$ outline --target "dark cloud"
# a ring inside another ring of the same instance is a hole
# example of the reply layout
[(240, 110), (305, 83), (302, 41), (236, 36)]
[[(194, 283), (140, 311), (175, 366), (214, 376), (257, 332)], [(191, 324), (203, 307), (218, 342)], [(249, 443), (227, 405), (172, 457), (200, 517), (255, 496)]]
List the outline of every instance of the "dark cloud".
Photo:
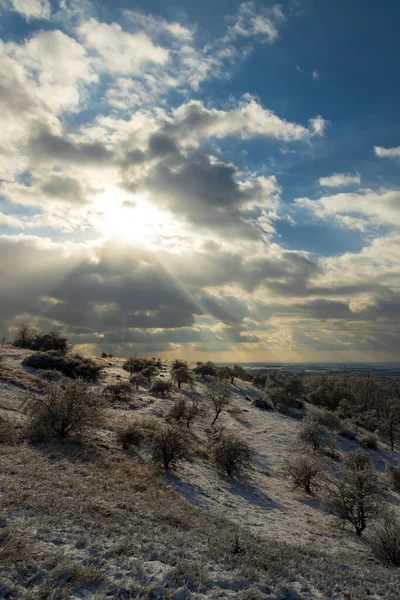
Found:
[(43, 126), (37, 131), (33, 133), (28, 143), (28, 152), (32, 157), (42, 161), (45, 158), (54, 162), (63, 162), (85, 164), (93, 164), (97, 165), (107, 162), (112, 162), (114, 158), (113, 153), (104, 147), (101, 143), (95, 142), (76, 142), (69, 140), (66, 136), (56, 135), (52, 133), (49, 129)]

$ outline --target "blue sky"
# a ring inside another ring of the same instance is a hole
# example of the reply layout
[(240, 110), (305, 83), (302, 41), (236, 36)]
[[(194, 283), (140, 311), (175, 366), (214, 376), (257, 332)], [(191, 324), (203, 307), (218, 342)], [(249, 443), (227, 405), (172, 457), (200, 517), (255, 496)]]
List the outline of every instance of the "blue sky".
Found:
[(29, 321), (41, 329), (60, 329), (84, 349), (128, 354), (149, 352), (224, 360), (391, 360), (398, 357), (400, 303), (398, 258), (400, 247), (400, 82), (397, 74), (400, 44), (397, 29), (400, 11), (398, 2), (289, 0), (278, 3), (223, 0), (198, 2), (88, 2), (36, 0), (0, 0), (0, 105), (3, 117), (0, 176), (0, 264), (5, 292), (0, 307), (0, 332), (9, 337), (21, 322)]

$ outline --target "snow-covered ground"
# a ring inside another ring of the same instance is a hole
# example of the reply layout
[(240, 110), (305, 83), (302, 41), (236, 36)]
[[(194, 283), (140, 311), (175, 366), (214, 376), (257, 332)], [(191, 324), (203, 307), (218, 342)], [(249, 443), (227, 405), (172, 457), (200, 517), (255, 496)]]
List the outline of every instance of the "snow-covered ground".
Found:
[[(162, 419), (178, 395), (203, 396), (204, 383), (198, 380), (193, 391), (183, 387), (164, 398), (153, 397), (144, 389), (132, 393), (132, 400), (125, 407), (109, 407), (106, 425), (82, 442), (53, 440), (0, 447), (1, 490), (0, 553), (0, 598), (176, 598), (236, 598), (244, 600), (273, 599), (303, 600), (328, 599), (400, 598), (400, 577), (395, 571), (381, 565), (373, 558), (368, 543), (368, 533), (361, 541), (349, 531), (342, 531), (322, 510), (319, 500), (292, 489), (289, 481), (280, 472), (282, 461), (296, 451), (296, 438), (302, 418), (256, 409), (251, 402), (259, 392), (250, 384), (235, 379), (232, 404), (220, 415), (219, 423), (248, 442), (255, 451), (254, 468), (244, 480), (236, 481), (221, 477), (204, 453), (198, 452), (167, 475), (156, 472), (145, 452), (139, 454), (121, 450), (116, 443), (115, 426), (140, 415), (149, 415)], [(36, 385), (33, 370), (24, 370), (20, 364), (26, 352), (6, 346), (1, 353), (0, 374), (0, 410), (18, 423), (24, 423), (19, 409), (26, 396)], [(122, 359), (107, 359), (100, 385), (127, 379)], [(378, 451), (369, 451), (382, 472), (387, 461), (398, 464), (400, 455), (381, 443)], [(211, 408), (192, 428), (199, 449), (206, 445), (206, 430), (212, 419)], [(342, 452), (358, 447), (359, 443), (337, 438)], [(168, 365), (160, 374), (168, 379)], [(233, 552), (238, 542), (242, 552)]]

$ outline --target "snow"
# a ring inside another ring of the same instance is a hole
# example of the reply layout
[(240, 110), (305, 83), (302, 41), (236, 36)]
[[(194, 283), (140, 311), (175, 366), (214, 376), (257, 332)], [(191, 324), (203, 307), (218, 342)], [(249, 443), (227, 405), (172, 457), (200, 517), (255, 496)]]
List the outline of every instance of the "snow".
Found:
[[(219, 416), (218, 423), (248, 442), (255, 451), (254, 468), (240, 482), (221, 476), (203, 452), (197, 452), (189, 461), (181, 462), (175, 472), (161, 476), (171, 491), (146, 487), (152, 476), (147, 453), (121, 453), (115, 443), (115, 426), (137, 416), (163, 418), (174, 400), (181, 394), (189, 398), (203, 396), (205, 382), (197, 381), (194, 389), (175, 390), (169, 398), (154, 398), (144, 388), (132, 394), (132, 401), (125, 407), (116, 406), (108, 408), (108, 422), (103, 429), (94, 433), (92, 441), (83, 446), (74, 442), (16, 446), (13, 450), (0, 447), (1, 475), (3, 496), (0, 535), (8, 527), (14, 539), (19, 536), (35, 546), (35, 556), (41, 555), (41, 565), (15, 583), (11, 567), (1, 568), (5, 591), (0, 591), (0, 599), (17, 584), (17, 597), (30, 598), (32, 590), (44, 588), (51, 572), (55, 588), (68, 589), (68, 598), (137, 597), (130, 593), (152, 593), (147, 597), (176, 599), (239, 598), (275, 598), (314, 600), (326, 598), (339, 600), (350, 597), (341, 586), (360, 577), (360, 564), (374, 574), (375, 565), (365, 561), (371, 554), (365, 541), (339, 529), (324, 513), (319, 500), (292, 490), (289, 482), (280, 472), (282, 461), (296, 451), (296, 438), (301, 422), (301, 413), (295, 417), (253, 407), (252, 400), (260, 393), (249, 383), (235, 380), (231, 406)], [(301, 549), (315, 555), (315, 565), (331, 559), (337, 578), (329, 593), (318, 588), (324, 584), (323, 567), (313, 580), (297, 572), (290, 572), (291, 581), (279, 581), (278, 570), (261, 575), (259, 569), (247, 565), (244, 571), (233, 559), (212, 560), (207, 546), (209, 531), (215, 531), (215, 552), (228, 543), (226, 536), (239, 535), (253, 545), (258, 538), (272, 551), (284, 552), (285, 545), (301, 555)], [(27, 391), (0, 378), (0, 409), (22, 424), (25, 417), (18, 412)], [(129, 379), (129, 374), (122, 370), (123, 359), (108, 359), (100, 385)], [(400, 454), (380, 442), (378, 450), (369, 452), (380, 471), (384, 472), (386, 463), (399, 464)], [(192, 433), (200, 449), (207, 445), (206, 431), (213, 417), (210, 406), (207, 414), (194, 424)], [(24, 352), (7, 346), (2, 355), (5, 366), (20, 369)], [(391, 573), (379, 594), (379, 584), (375, 585), (372, 598), (396, 598), (390, 590), (398, 589)], [(337, 437), (340, 453), (359, 447), (359, 442)], [(57, 554), (59, 564), (52, 568), (50, 557)], [(364, 598), (362, 590), (354, 598)], [(191, 506), (200, 511), (191, 513)]]

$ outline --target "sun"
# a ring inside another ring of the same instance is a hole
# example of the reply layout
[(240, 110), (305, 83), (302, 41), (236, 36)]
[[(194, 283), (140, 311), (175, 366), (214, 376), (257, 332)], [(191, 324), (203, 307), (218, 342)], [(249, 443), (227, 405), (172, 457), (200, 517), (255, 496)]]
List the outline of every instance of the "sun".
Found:
[(96, 200), (94, 205), (96, 212), (96, 227), (106, 238), (120, 238), (126, 241), (136, 241), (150, 245), (156, 241), (159, 237), (166, 234), (172, 228), (168, 216), (153, 205), (141, 194), (128, 194), (115, 187), (108, 187)]

